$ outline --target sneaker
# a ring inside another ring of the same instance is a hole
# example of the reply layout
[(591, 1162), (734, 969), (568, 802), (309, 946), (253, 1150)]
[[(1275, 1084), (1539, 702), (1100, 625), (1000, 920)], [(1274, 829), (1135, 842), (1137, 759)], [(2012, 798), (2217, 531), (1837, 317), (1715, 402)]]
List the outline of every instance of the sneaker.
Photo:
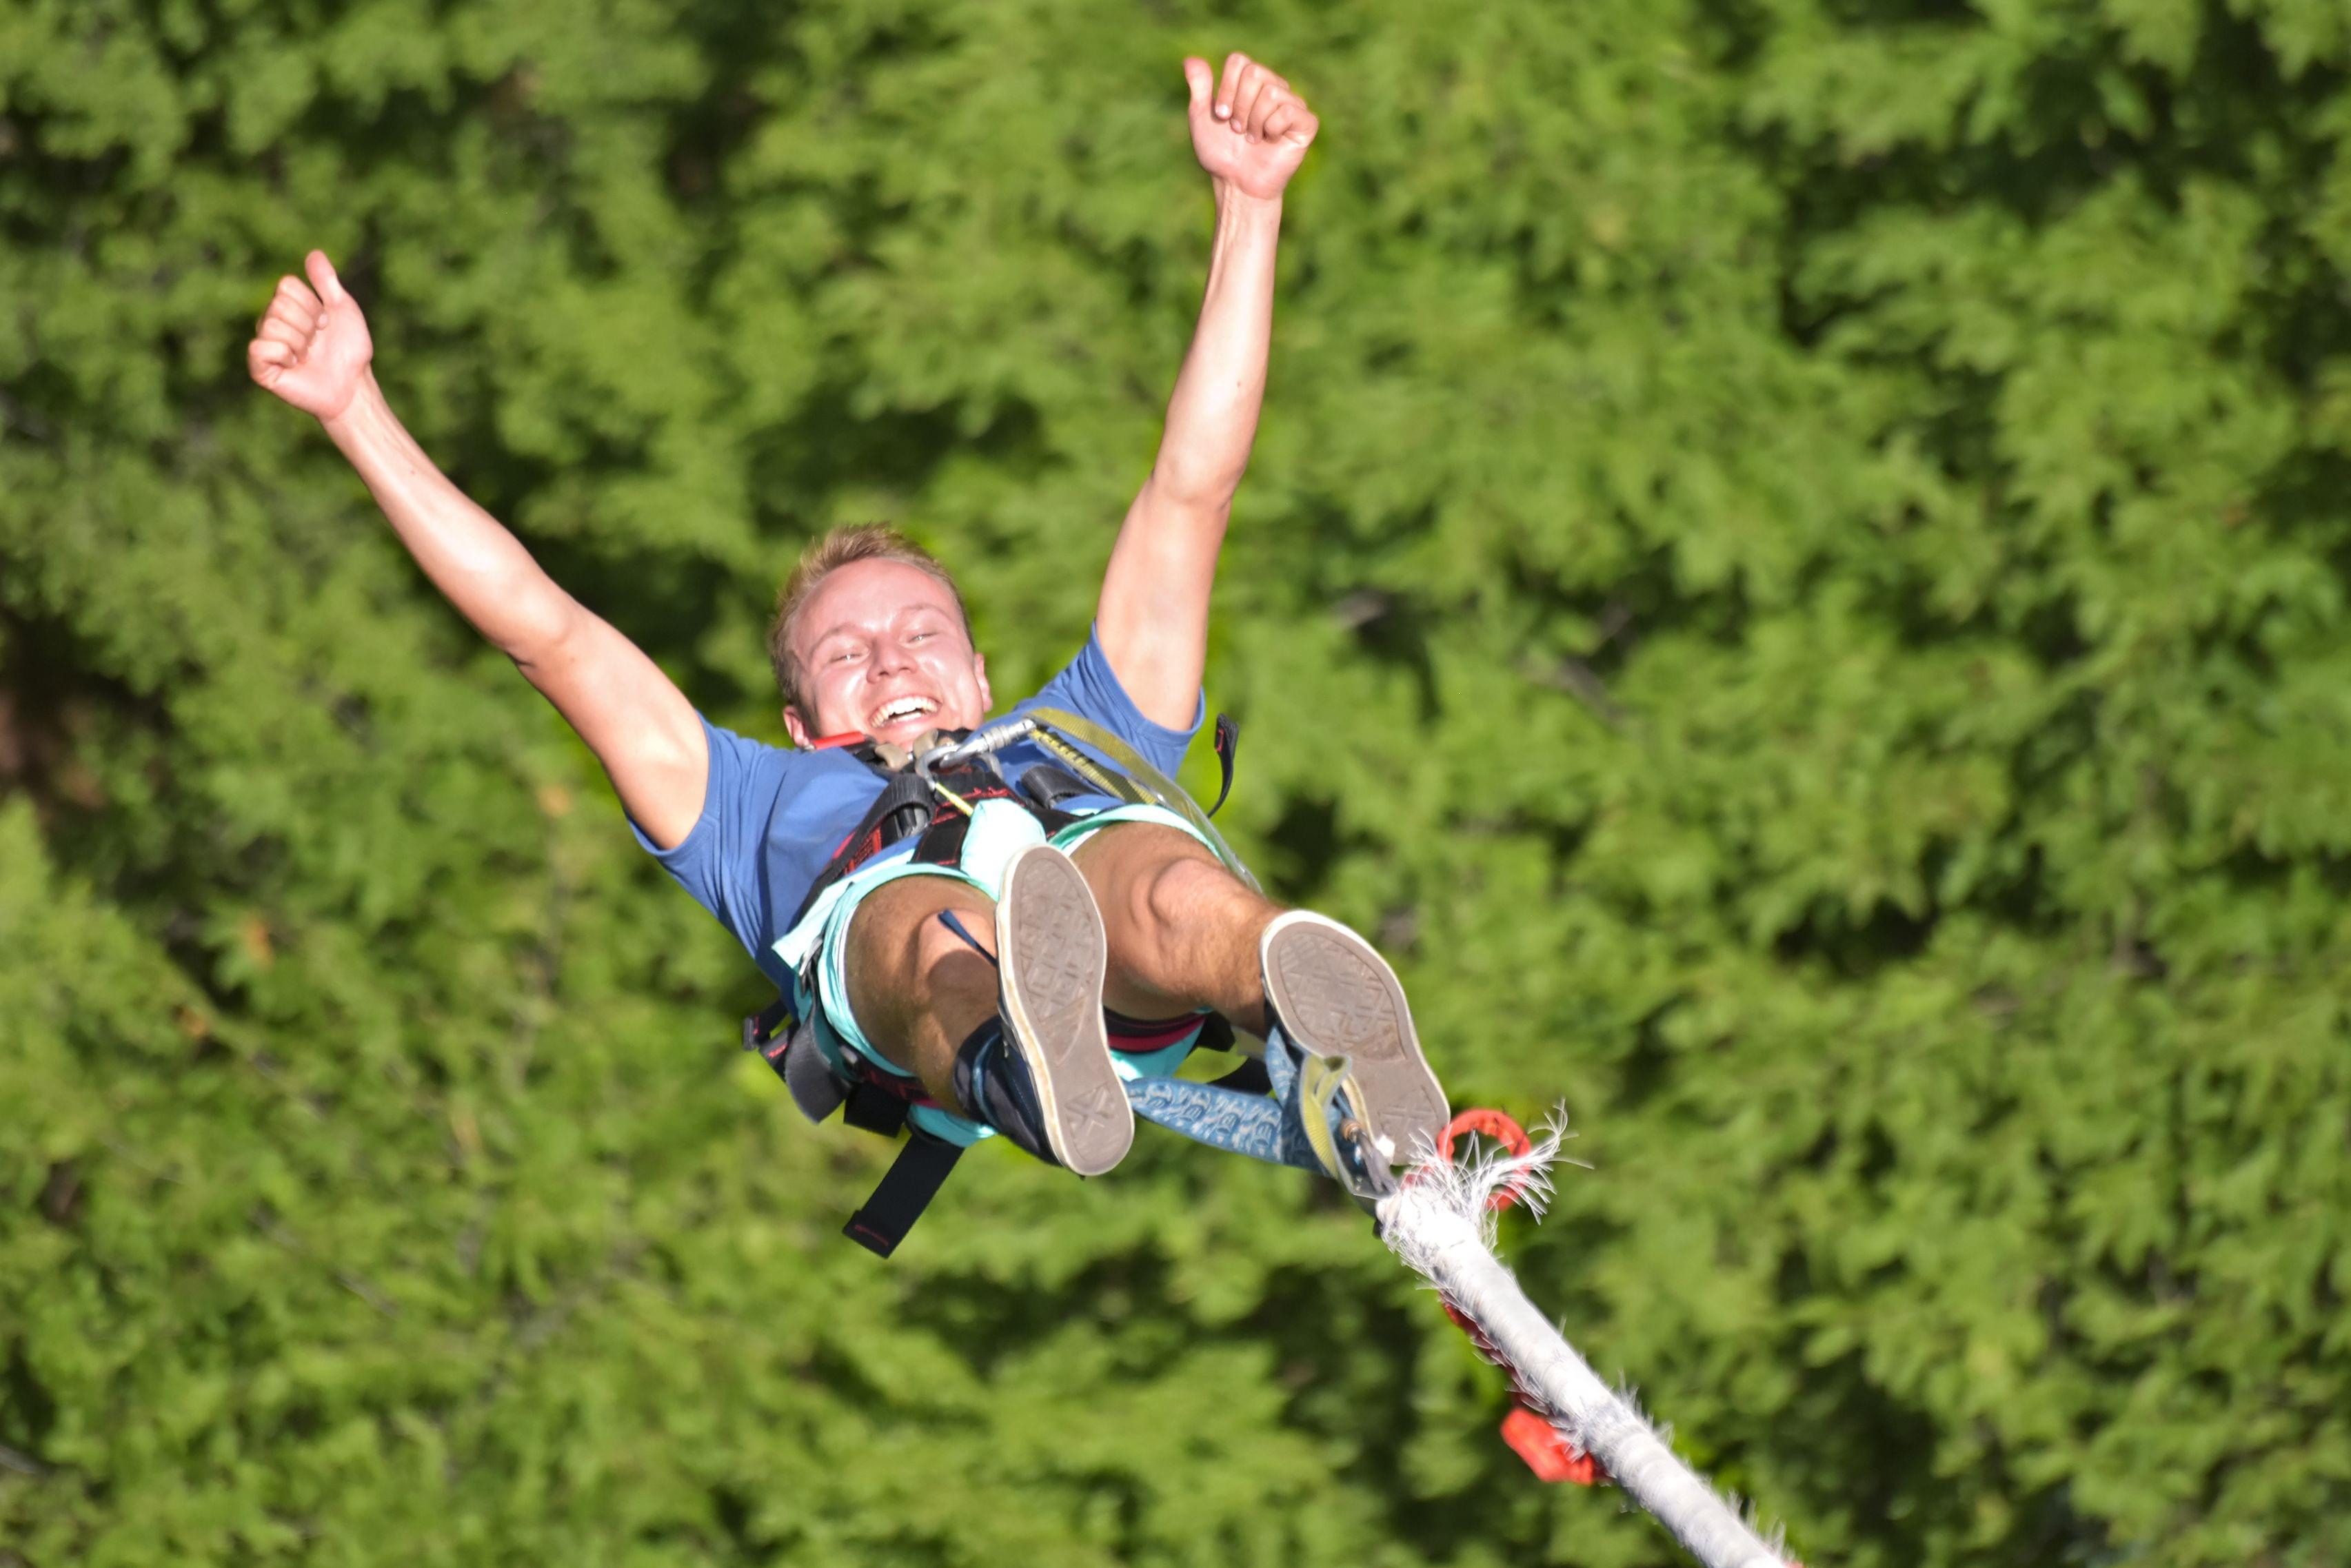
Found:
[(1277, 917), (1260, 937), (1260, 964), (1268, 1008), (1285, 1035), (1305, 1052), (1347, 1057), (1376, 1135), (1388, 1140), (1395, 1161), (1409, 1161), (1424, 1140), (1433, 1144), (1450, 1115), (1446, 1096), (1422, 1054), (1403, 988), (1388, 964), (1366, 940), (1337, 921), (1310, 911), (1292, 910)]
[[(1102, 919), (1082, 875), (1062, 852), (1045, 844), (1020, 849), (1008, 864), (995, 913), (1004, 1042), (992, 1074), (987, 1052), (980, 1052), (979, 1098), (995, 1103), (971, 1106), (1016, 1140), (1084, 1177), (1113, 1168), (1133, 1144), (1134, 1116), (1113, 1062), (1104, 1024), (1102, 992), (1106, 966), (1106, 941)], [(1025, 1128), (1006, 1126), (993, 1118), (1000, 1111), (1028, 1123)]]

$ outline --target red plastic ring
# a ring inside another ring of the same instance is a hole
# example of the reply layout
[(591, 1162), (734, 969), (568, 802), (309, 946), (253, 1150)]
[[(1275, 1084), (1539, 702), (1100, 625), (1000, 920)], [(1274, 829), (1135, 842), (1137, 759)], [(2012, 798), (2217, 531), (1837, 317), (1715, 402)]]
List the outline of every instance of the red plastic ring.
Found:
[[(1517, 1121), (1502, 1111), (1485, 1107), (1473, 1107), (1452, 1117), (1437, 1141), (1439, 1154), (1450, 1163), (1457, 1139), (1465, 1133), (1486, 1137), (1508, 1148), (1514, 1157), (1524, 1157), (1532, 1151), (1531, 1139)], [(1489, 1209), (1498, 1212), (1515, 1204), (1523, 1194), (1520, 1184), (1509, 1183), (1497, 1189), (1487, 1201)]]

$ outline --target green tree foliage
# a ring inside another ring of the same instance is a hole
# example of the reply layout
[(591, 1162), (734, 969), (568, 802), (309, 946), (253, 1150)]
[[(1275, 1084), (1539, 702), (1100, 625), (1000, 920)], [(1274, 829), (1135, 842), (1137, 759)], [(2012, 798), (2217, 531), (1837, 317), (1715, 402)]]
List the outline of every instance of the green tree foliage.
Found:
[(2351, 1559), (2351, 609), (2350, 24), (2334, 0), (1493, 0), (1474, 7), (935, 0), (5, 0), (0, 40), (0, 1561), (63, 1563), (1663, 1564), (1671, 1549), (1608, 1494), (1536, 1487), (1490, 1434), (1504, 1392), (1327, 1193), (1152, 1136), (1114, 1179), (1082, 1185), (985, 1150), (889, 1268), (832, 1236), (886, 1157), (873, 1139), (804, 1127), (729, 1030), (761, 994), (743, 955), (638, 855), (586, 753), (421, 583), (316, 431), (243, 383), (241, 344), (276, 275), (323, 244), (370, 310), (391, 395), (457, 477), (726, 724), (778, 734), (758, 631), (797, 543), (836, 520), (904, 519), (963, 572), (1003, 691), (1026, 690), (1078, 642), (1115, 519), (1144, 471), (1198, 293), (1209, 208), (1184, 143), (1179, 54), (1247, 47), (1293, 76), (1327, 126), (1291, 202), (1270, 410), (1225, 570), (1210, 693), (1249, 727), (1234, 831), (1280, 892), (1360, 922), (1398, 956), (1457, 1098), (1534, 1113), (1562, 1096), (1583, 1135), (1552, 1223), (1510, 1236), (1530, 1283), (1601, 1366), (1636, 1377), (1697, 1461), (1785, 1516), (1814, 1563), (2322, 1563)]

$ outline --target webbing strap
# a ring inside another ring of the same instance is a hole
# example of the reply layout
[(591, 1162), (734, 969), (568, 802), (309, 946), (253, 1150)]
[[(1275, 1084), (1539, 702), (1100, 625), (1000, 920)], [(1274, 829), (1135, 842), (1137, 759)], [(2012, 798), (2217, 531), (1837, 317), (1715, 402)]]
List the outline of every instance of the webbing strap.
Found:
[(1290, 1046), (1276, 1029), (1261, 1064), (1270, 1093), (1177, 1078), (1152, 1077), (1130, 1080), (1125, 1086), (1136, 1115), (1197, 1142), (1257, 1159), (1329, 1174), (1303, 1123), (1307, 1115), (1329, 1116), (1328, 1110), (1311, 1102)]
[(1245, 1057), (1238, 1065), (1223, 1075), (1211, 1081), (1213, 1086), (1238, 1092), (1263, 1095), (1270, 1092), (1270, 1078), (1264, 1063), (1258, 1059)]
[(1184, 1079), (1155, 1077), (1130, 1081), (1126, 1086), (1134, 1114), (1190, 1139), (1226, 1151), (1275, 1164), (1297, 1163), (1284, 1156), (1283, 1106), (1271, 1098)]
[(773, 1061), (773, 1056), (766, 1048), (779, 1036), (785, 1036), (795, 1021), (789, 998), (780, 996), (757, 1013), (744, 1019), (742, 1026), (742, 1044), (745, 1051), (758, 1051)]
[(842, 1234), (883, 1258), (889, 1258), (925, 1210), (963, 1153), (962, 1147), (918, 1135), (906, 1142), (879, 1185), (845, 1225)]
[(1219, 711), (1215, 721), (1212, 746), (1220, 768), (1220, 784), (1216, 802), (1207, 808), (1207, 816), (1213, 817), (1226, 801), (1232, 785), (1237, 757), (1238, 724), (1227, 714)]
[[(1038, 740), (1095, 784), (1116, 798), (1156, 804), (1185, 818), (1218, 857), (1252, 891), (1260, 886), (1188, 794), (1144, 759), (1129, 743), (1095, 722), (1061, 710), (1038, 707), (1025, 716), (1036, 725)], [(1072, 741), (1100, 753), (1125, 776), (1112, 775), (1072, 745)]]

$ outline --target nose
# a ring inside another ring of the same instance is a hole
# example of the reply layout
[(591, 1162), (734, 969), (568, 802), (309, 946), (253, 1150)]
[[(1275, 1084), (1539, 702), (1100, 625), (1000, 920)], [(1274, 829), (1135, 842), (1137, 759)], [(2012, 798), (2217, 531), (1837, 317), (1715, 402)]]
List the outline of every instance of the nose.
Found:
[(894, 639), (883, 639), (876, 644), (870, 668), (870, 678), (879, 680), (912, 666), (913, 662), (911, 652), (904, 644)]

